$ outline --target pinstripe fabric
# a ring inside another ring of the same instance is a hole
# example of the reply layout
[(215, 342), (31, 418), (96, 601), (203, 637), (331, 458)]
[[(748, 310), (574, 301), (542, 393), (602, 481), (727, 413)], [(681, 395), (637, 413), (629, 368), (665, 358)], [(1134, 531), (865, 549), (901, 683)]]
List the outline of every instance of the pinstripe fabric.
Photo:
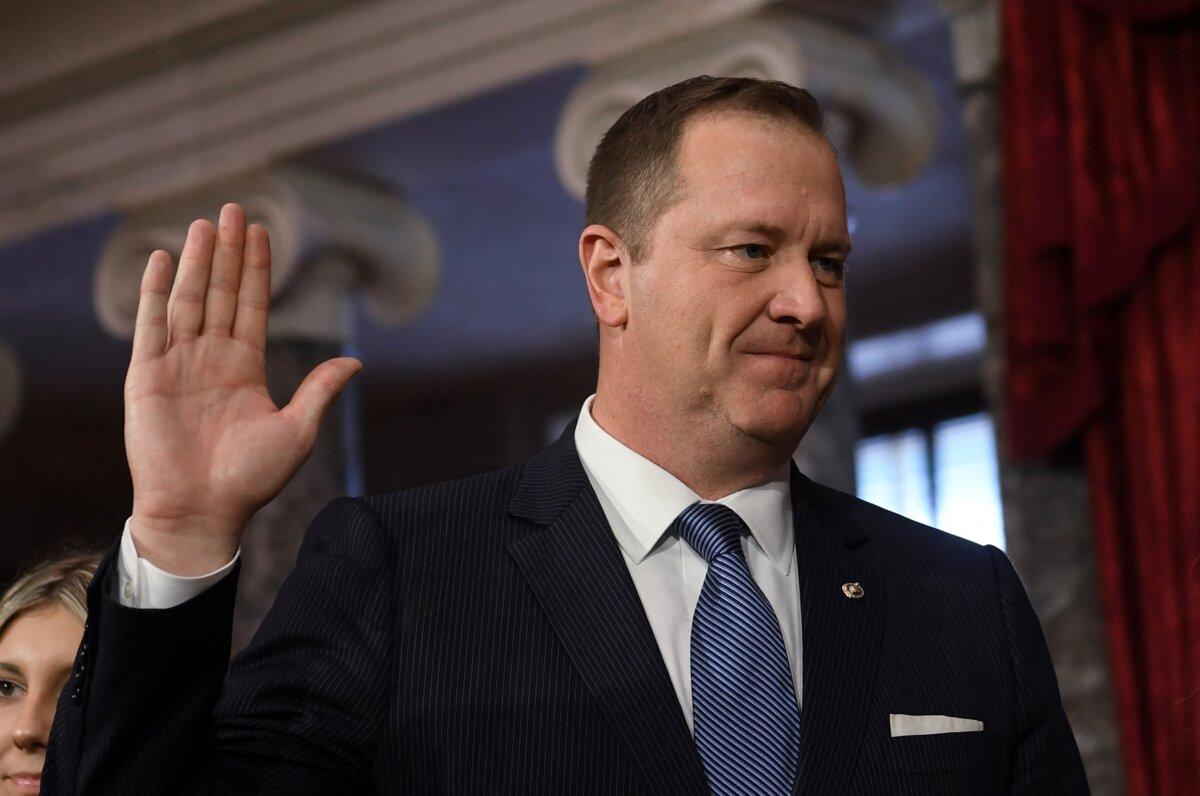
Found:
[[(558, 443), (523, 466), (406, 492), (334, 501), (314, 519), (293, 570), (250, 648), (227, 664), (234, 576), (178, 607), (162, 611), (125, 609), (115, 600), (112, 556), (103, 563), (89, 594), (90, 617), (80, 652), (80, 699), (64, 691), (52, 729), (43, 787), (44, 794), (172, 793), (705, 793), (705, 773), (628, 571), (575, 453), (570, 428)], [(797, 793), (1078, 793), (1087, 789), (1037, 620), (1007, 559), (997, 551), (952, 538), (793, 475), (793, 492), (804, 639), (803, 723)], [(952, 715), (984, 721), (985, 732), (890, 739), (888, 713)], [(861, 581), (866, 597), (847, 601), (839, 587), (846, 581)]]
[(735, 511), (723, 505), (696, 503), (684, 510), (673, 525), (680, 536), (710, 564), (693, 618), (691, 652), (695, 738), (713, 794), (788, 794), (795, 784), (800, 732), (800, 715), (785, 645), (774, 611), (753, 580), (744, 557), (740, 538), (750, 531)]
[[(510, 513), (529, 522), (529, 532), (510, 542), (509, 549), (550, 624), (591, 695), (617, 733), (624, 752), (637, 765), (647, 781), (635, 791), (700, 794), (706, 792), (704, 771), (660, 652), (619, 549), (572, 446), (570, 459), (547, 455), (533, 462), (510, 506)], [(563, 437), (573, 433), (573, 423)]]

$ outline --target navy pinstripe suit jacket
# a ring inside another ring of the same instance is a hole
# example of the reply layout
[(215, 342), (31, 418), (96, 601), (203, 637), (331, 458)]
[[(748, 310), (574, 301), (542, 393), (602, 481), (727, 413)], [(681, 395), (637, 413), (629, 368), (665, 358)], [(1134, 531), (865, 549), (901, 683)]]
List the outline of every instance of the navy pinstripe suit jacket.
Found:
[[(573, 426), (553, 446), (523, 465), (459, 481), (362, 499), (339, 498), (318, 514), (271, 612), (249, 648), (227, 664), (235, 576), (174, 609), (124, 609), (113, 597), (115, 550), (105, 560), (89, 594), (90, 615), (73, 678), (59, 701), (44, 777), (46, 793), (321, 792), (703, 793), (704, 771), (626, 565), (573, 447)], [(1039, 624), (1017, 576), (1003, 553), (940, 533), (792, 474), (803, 633), (803, 734), (798, 793), (1077, 793), (1088, 788)], [(983, 720), (984, 731), (890, 738), (889, 713), (948, 715)], [(851, 601), (840, 588), (847, 581), (861, 582), (866, 596)]]

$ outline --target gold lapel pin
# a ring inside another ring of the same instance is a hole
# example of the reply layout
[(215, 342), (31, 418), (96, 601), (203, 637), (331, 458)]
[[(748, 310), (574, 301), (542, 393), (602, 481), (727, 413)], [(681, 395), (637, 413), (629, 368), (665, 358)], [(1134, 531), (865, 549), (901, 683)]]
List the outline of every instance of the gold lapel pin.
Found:
[(855, 600), (862, 599), (865, 593), (859, 582), (849, 582), (843, 584), (841, 588), (843, 593), (847, 598)]

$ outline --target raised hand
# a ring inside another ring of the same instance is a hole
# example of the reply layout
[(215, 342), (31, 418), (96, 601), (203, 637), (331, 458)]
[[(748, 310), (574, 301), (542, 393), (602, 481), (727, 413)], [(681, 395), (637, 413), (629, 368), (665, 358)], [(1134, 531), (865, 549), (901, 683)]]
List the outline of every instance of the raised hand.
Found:
[(131, 529), (139, 555), (164, 570), (179, 575), (198, 575), (219, 568), (233, 557), (250, 516), (279, 492), (311, 452), (321, 418), (343, 387), (363, 366), (353, 357), (324, 361), (307, 376), (285, 408), (276, 408), (266, 387), (265, 354), (270, 278), (270, 247), (266, 229), (256, 224), (247, 228), (242, 207), (231, 203), (222, 208), (217, 230), (205, 219), (192, 223), (173, 279), (171, 256), (162, 250), (152, 253), (142, 280), (131, 362), (125, 384), (125, 443), (135, 492)]

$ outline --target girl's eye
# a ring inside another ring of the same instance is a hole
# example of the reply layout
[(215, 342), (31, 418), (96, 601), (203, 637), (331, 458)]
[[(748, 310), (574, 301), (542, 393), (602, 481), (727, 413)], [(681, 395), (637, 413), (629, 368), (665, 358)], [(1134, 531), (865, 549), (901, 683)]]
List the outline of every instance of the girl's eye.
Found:
[(12, 696), (17, 691), (18, 686), (10, 680), (0, 679), (0, 698), (7, 698)]

